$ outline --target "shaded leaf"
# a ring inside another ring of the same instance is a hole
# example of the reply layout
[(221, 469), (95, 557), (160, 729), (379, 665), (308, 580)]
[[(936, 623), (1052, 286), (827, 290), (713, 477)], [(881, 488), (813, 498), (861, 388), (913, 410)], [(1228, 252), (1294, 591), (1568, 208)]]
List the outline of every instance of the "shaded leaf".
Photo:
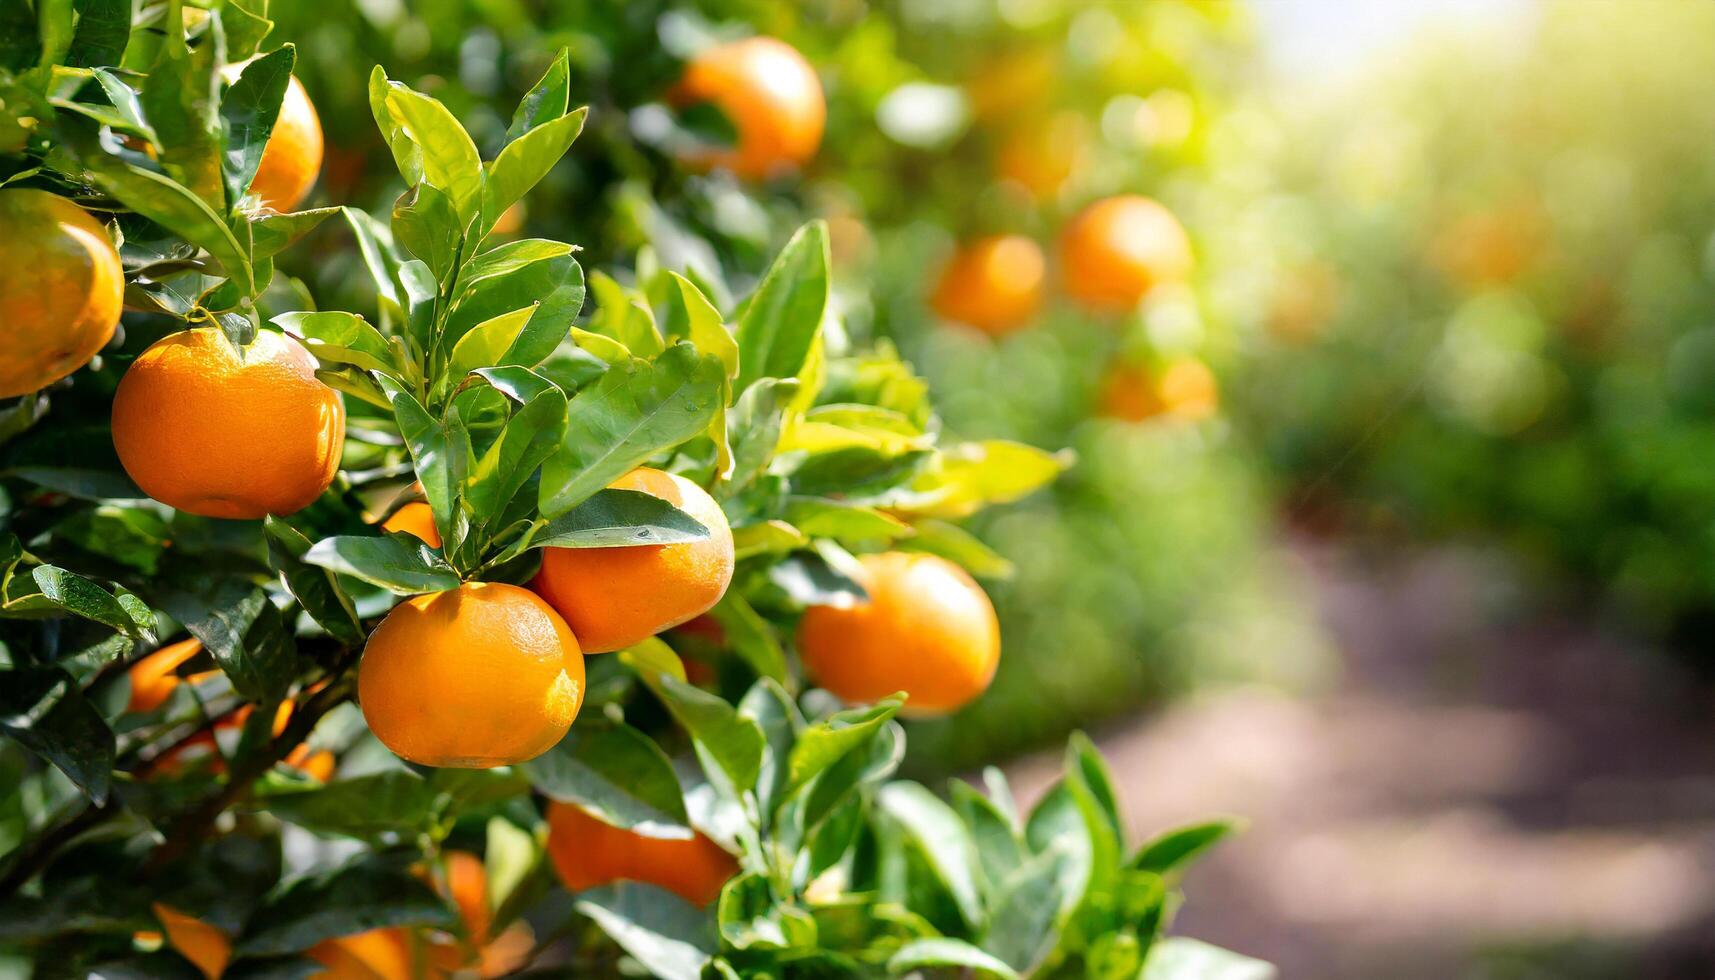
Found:
[(604, 822), (650, 836), (690, 836), (681, 787), (670, 760), (654, 741), (634, 728), (621, 724), (609, 726), (588, 723), (575, 726), (554, 748), (521, 766), (535, 788), (557, 801), (576, 804)]

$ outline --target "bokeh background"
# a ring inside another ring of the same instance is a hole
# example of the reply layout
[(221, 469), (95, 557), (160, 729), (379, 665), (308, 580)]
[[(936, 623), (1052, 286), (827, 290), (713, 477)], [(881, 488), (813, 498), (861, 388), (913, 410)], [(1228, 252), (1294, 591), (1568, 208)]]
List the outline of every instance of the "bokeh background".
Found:
[[(329, 137), (321, 198), (385, 212), (396, 194), (366, 103), (371, 64), (448, 102), (487, 151), (503, 134), (507, 109), (563, 45), (592, 114), (585, 137), (515, 219), (518, 227), (581, 243), (586, 264), (626, 280), (638, 261), (714, 270), (741, 292), (788, 230), (810, 215), (831, 223), (842, 332), (894, 343), (935, 391), (943, 428), (965, 438), (1007, 437), (1078, 456), (1055, 488), (976, 520), (1007, 642), (996, 686), (966, 712), (913, 730), (910, 768), (927, 777), (1000, 761), (1027, 784), (1046, 768), (1032, 751), (1082, 727), (1111, 755), (1140, 830), (1219, 808), (1248, 816), (1252, 831), (1191, 878), (1187, 932), (1280, 963), (1287, 978), (1710, 977), (1715, 964), (1715, 747), (1709, 680), (1715, 621), (1715, 46), (1715, 5), (1684, 2), (1436, 2), (967, 0), (649, 0), (357, 0), (275, 5)], [(802, 175), (762, 185), (677, 167), (673, 148), (687, 138), (720, 138), (721, 119), (675, 110), (666, 99), (686, 57), (712, 41), (755, 33), (784, 38), (817, 65), (830, 105), (822, 151)], [(1061, 295), (1057, 239), (1080, 208), (1113, 194), (1145, 194), (1169, 208), (1189, 233), (1196, 267), (1125, 311), (1093, 314)], [(1041, 309), (1003, 337), (945, 320), (928, 301), (958, 243), (1004, 233), (1036, 241), (1046, 257)], [(328, 306), (364, 309), (350, 243), (331, 222), (288, 270)], [(1117, 409), (1113, 386), (1152, 390), (1168, 375), (1196, 380), (1191, 401), (1157, 396)]]

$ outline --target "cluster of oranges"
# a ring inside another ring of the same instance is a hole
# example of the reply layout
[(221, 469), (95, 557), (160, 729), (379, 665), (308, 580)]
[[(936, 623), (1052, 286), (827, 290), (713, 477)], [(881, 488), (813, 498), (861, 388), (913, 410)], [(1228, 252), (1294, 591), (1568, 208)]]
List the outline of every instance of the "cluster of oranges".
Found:
[[(1075, 215), (1061, 231), (1058, 250), (1058, 283), (1066, 295), (1079, 306), (1097, 315), (1112, 316), (1137, 309), (1157, 286), (1185, 283), (1194, 266), (1189, 237), (1175, 216), (1158, 202), (1140, 195), (1121, 195), (1097, 200)], [(1027, 326), (1041, 310), (1049, 281), (1048, 264), (1038, 243), (1024, 235), (1008, 234), (981, 238), (961, 245), (943, 268), (930, 296), (930, 307), (943, 319), (963, 323), (997, 339)], [(1210, 416), (1219, 403), (1214, 376), (1200, 360), (1186, 356), (1162, 366), (1123, 361), (1112, 365), (1104, 377), (1097, 407), (1104, 416), (1133, 422), (1159, 416), (1193, 420)]]

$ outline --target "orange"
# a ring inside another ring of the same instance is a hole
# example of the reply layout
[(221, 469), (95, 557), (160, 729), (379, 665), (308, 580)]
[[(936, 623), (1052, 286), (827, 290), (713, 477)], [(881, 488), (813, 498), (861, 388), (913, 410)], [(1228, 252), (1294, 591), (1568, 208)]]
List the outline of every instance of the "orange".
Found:
[(166, 645), (138, 660), (127, 672), (130, 683), (130, 694), (126, 711), (139, 713), (154, 711), (163, 705), (180, 683), (180, 679), (174, 672), (203, 649), (200, 643), (193, 638)]
[(805, 665), (820, 685), (848, 702), (871, 702), (903, 689), (910, 695), (904, 712), (920, 717), (950, 713), (982, 694), (992, 680), (1000, 655), (999, 627), (992, 604), (980, 586), (959, 566), (934, 555), (893, 552), (862, 556), (860, 582), (868, 593), (868, 601), (846, 608), (820, 606), (807, 609), (798, 629), (798, 646)]
[(322, 941), (304, 954), (327, 968), (309, 975), (317, 980), (416, 980), (440, 974), (419, 967), (415, 961), (410, 935), (403, 929), (395, 927), (378, 929)]
[(561, 617), (543, 600), (526, 589), (507, 584), (471, 582), (448, 591), (414, 597), (396, 606), (369, 637), (359, 668), (359, 700), (370, 729), (392, 751), (410, 761), (439, 767), (484, 768), (522, 762), (545, 752), (564, 736), (580, 708), (584, 692), (584, 666), (578, 641)]
[(458, 910), (465, 929), (465, 941), (435, 941), (430, 953), (436, 963), (452, 971), (467, 970), (483, 977), (500, 977), (522, 968), (534, 946), (534, 935), (527, 923), (515, 922), (498, 936), (491, 938), (492, 924), (486, 869), (481, 858), (469, 852), (452, 850), (444, 853), (445, 892)]
[(1002, 336), (1028, 323), (1040, 307), (1045, 265), (1042, 252), (1034, 241), (1018, 234), (981, 238), (959, 249), (944, 268), (931, 298), (932, 309), (941, 317), (966, 324), (992, 336)]
[[(302, 83), (295, 76), (290, 78), (275, 124), (267, 142), (250, 190), (267, 208), (280, 212), (291, 211), (308, 196), (318, 177), (324, 156), (324, 136), (317, 112)], [(222, 72), (228, 82), (235, 80), (242, 71), (243, 65), (229, 65)]]
[(1539, 206), (1527, 198), (1505, 206), (1466, 214), (1445, 227), (1431, 242), (1431, 259), (1452, 280), (1469, 290), (1515, 282), (1530, 272), (1544, 251), (1548, 230)]
[(332, 483), (342, 453), (345, 413), (339, 394), (315, 378), (316, 360), (294, 339), (276, 331), (262, 330), (250, 346), (238, 350), (217, 327), (200, 327), (168, 335), (149, 347), (131, 365), (118, 386), (113, 405), (112, 434), (124, 470), (150, 497), (183, 511), (207, 517), (245, 519), (290, 514), (310, 504)]
[(1040, 125), (1015, 127), (1002, 141), (997, 151), (996, 168), (998, 176), (1018, 184), (1039, 200), (1053, 197), (1078, 168), (1084, 157), (1088, 137), (1086, 125), (1077, 113), (1058, 113)]
[(1169, 362), (1158, 372), (1152, 372), (1146, 365), (1124, 364), (1112, 366), (1104, 379), (1099, 397), (1099, 414), (1123, 421), (1138, 422), (1164, 414), (1183, 421), (1198, 421), (1212, 416), (1219, 407), (1219, 389), (1215, 376), (1202, 361), (1194, 357), (1182, 357)]
[(112, 337), (120, 318), (125, 282), (118, 252), (102, 224), (81, 207), (46, 191), (19, 188), (0, 190), (0, 326), (4, 327), (5, 343), (0, 346), (0, 397), (12, 397), (37, 390), (63, 378), (88, 362)]
[(441, 540), (435, 523), (432, 509), (426, 502), (415, 501), (402, 506), (380, 526), (388, 531), (409, 533), (434, 548), (440, 548)]
[(487, 898), (487, 873), (481, 858), (467, 851), (447, 851), (444, 856), (447, 892), (459, 911), (469, 939), (479, 945), (487, 940), (492, 920)]
[(165, 934), (167, 944), (196, 967), (209, 980), (220, 977), (231, 958), (231, 941), (223, 931), (216, 927), (159, 902), (154, 902), (151, 907)]
[(826, 122), (826, 105), (820, 81), (813, 67), (794, 47), (772, 37), (755, 37), (710, 47), (692, 58), (671, 97), (679, 104), (712, 103), (729, 119), (736, 133), (735, 146), (692, 154), (688, 162), (698, 166), (726, 168), (747, 179), (763, 179), (797, 167), (816, 155)]
[(723, 597), (735, 567), (731, 529), (719, 505), (699, 486), (681, 477), (650, 468), (637, 468), (609, 485), (613, 488), (640, 491), (668, 501), (708, 528), (708, 538), (678, 544), (576, 549), (543, 548), (542, 568), (530, 586), (563, 616), (586, 653), (620, 650), (708, 611)]
[(696, 905), (706, 905), (717, 898), (724, 883), (738, 871), (735, 859), (702, 833), (678, 839), (652, 837), (612, 826), (570, 804), (551, 802), (548, 808), (548, 851), (558, 875), (569, 890), (580, 891), (622, 880), (643, 882), (668, 890)]
[(1186, 281), (1194, 263), (1187, 234), (1173, 214), (1152, 199), (1137, 195), (1121, 195), (1097, 201), (1072, 218), (1062, 232), (1060, 260), (1062, 278), (1066, 291), (1075, 301), (1097, 312), (1124, 312), (1134, 308), (1157, 284)]

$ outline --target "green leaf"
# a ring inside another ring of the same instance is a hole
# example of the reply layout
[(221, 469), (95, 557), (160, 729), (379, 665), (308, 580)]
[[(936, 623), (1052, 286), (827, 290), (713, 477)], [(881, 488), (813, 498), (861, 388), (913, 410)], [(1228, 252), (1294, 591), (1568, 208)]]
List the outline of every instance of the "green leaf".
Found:
[(696, 285), (677, 272), (668, 271), (668, 275), (676, 288), (668, 291), (669, 339), (687, 339), (701, 351), (717, 356), (725, 367), (729, 378), (736, 378), (739, 370), (739, 352), (736, 340), (724, 325), (718, 309)]
[(392, 227), (395, 241), (413, 255), (427, 264), (437, 279), (445, 279), (452, 274), (460, 260), (465, 228), (449, 196), (435, 187), (425, 183), (419, 183), (409, 188), (396, 202), (392, 212)]
[(406, 769), (388, 769), (376, 773), (338, 780), (321, 787), (296, 784), (285, 791), (263, 792), (260, 798), (262, 808), (275, 817), (320, 834), (375, 840), (404, 831), (427, 830), (433, 822), (437, 792), (428, 780)]
[(3, 612), (11, 615), (47, 612), (63, 612), (99, 623), (135, 639), (153, 643), (154, 617), (146, 610), (130, 610), (115, 594), (87, 579), (54, 565), (40, 565), (31, 569), (28, 579), (16, 577), (9, 580)]
[(1241, 828), (1241, 822), (1235, 819), (1219, 819), (1190, 825), (1165, 832), (1144, 844), (1128, 864), (1132, 868), (1167, 875), (1182, 871), (1186, 865), (1199, 858), (1215, 845)]
[(635, 361), (611, 367), (597, 382), (580, 392), (570, 403), (567, 428), (560, 451), (544, 465), (540, 493), (540, 510), (551, 518), (563, 514), (664, 448), (675, 446), (704, 430), (714, 412), (721, 410), (720, 393), (725, 376), (719, 360), (680, 343), (652, 362)]
[(887, 968), (890, 975), (899, 976), (917, 971), (938, 967), (975, 972), (1008, 980), (1017, 980), (1018, 974), (1008, 965), (976, 947), (957, 939), (947, 938), (916, 939), (900, 947), (888, 960)]
[(1094, 846), (1091, 840), (1089, 825), (1073, 793), (1063, 780), (1054, 785), (1037, 803), (1027, 819), (1025, 829), (1026, 840), (1033, 852), (1057, 850), (1067, 859), (1059, 865), (1059, 892), (1062, 902), (1061, 913), (1066, 914), (1084, 900), (1092, 879)]
[(456, 588), (461, 583), (458, 574), (441, 559), (438, 553), (413, 536), (401, 533), (382, 536), (355, 535), (329, 537), (318, 542), (302, 557), (305, 563), (343, 573), (400, 594), (434, 593)]
[(487, 167), (482, 186), (482, 209), (485, 227), (491, 227), (506, 209), (519, 200), (544, 177), (564, 155), (581, 132), (588, 110), (582, 108), (534, 127), (508, 143)]
[(751, 872), (731, 878), (723, 888), (717, 905), (717, 920), (725, 945), (734, 949), (758, 951), (769, 950), (812, 952), (817, 947), (818, 929), (814, 919), (807, 911), (793, 904), (778, 901), (767, 877), (761, 873)]
[(975, 577), (1004, 580), (1012, 578), (1016, 571), (1014, 564), (964, 529), (954, 524), (932, 519), (922, 519), (912, 525), (914, 533), (899, 543), (900, 549), (938, 555), (960, 565)]
[(1065, 760), (1065, 784), (1082, 816), (1091, 845), (1091, 889), (1107, 887), (1119, 866), (1124, 842), (1124, 826), (1118, 811), (1117, 801), (1105, 763), (1089, 739), (1080, 732), (1075, 732), (1069, 740)]
[(858, 544), (878, 541), (887, 542), (911, 535), (911, 527), (893, 516), (871, 507), (849, 504), (828, 498), (795, 496), (787, 499), (785, 519), (807, 536), (832, 538), (844, 544)]
[(424, 153), (405, 126), (400, 114), (392, 107), (391, 100), (395, 92), (407, 90), (403, 84), (389, 80), (382, 66), (377, 65), (371, 70), (367, 92), (372, 115), (393, 156), (397, 168), (407, 186), (414, 186), (424, 181), (425, 171)]
[(250, 917), (251, 927), (235, 942), (234, 951), (247, 956), (287, 954), (302, 951), (324, 940), (380, 928), (400, 926), (426, 926), (450, 929), (458, 927), (457, 913), (399, 859), (377, 855), (364, 855), (341, 867), (295, 880)]
[(589, 284), (597, 305), (597, 314), (590, 322), (588, 331), (617, 341), (633, 354), (649, 357), (659, 354), (665, 346), (645, 297), (637, 291), (623, 286), (607, 274), (597, 271), (590, 276)]
[(543, 76), (520, 101), (506, 133), (507, 141), (515, 140), (537, 127), (564, 117), (569, 106), (570, 93), (569, 76), (569, 50), (562, 47)]
[(722, 628), (726, 646), (741, 659), (760, 677), (770, 679), (782, 685), (790, 683), (784, 650), (769, 624), (737, 591), (729, 590), (709, 614)]
[(249, 225), (252, 244), (251, 253), (257, 261), (278, 254), (313, 230), (328, 218), (343, 210), (335, 206), (287, 213), (265, 211), (252, 215)]
[(133, 0), (75, 0), (73, 5), (77, 15), (75, 34), (61, 61), (69, 67), (92, 67), (118, 64), (130, 37)]
[(539, 305), (533, 304), (495, 317), (478, 324), (460, 337), (450, 353), (446, 372), (442, 380), (443, 386), (454, 384), (465, 375), (478, 368), (504, 365), (506, 355), (531, 319), (539, 311)]
[(587, 723), (575, 726), (554, 748), (520, 767), (536, 789), (559, 802), (576, 804), (606, 823), (650, 836), (688, 837), (690, 833), (682, 789), (670, 760), (654, 741), (636, 729), (623, 724), (607, 726)]
[(935, 465), (926, 470), (911, 486), (918, 498), (909, 502), (904, 509), (941, 516), (963, 517), (985, 506), (1011, 502), (1032, 493), (1051, 482), (1073, 463), (1074, 457), (1068, 452), (1051, 453), (1025, 444), (1003, 440), (987, 440), (943, 449)]
[(1184, 937), (1170, 937), (1151, 948), (1139, 980), (1273, 980), (1279, 974), (1271, 964)]
[(987, 894), (993, 896), (1024, 861), (1026, 856), (1023, 842), (1006, 813), (988, 798), (963, 781), (955, 779), (949, 787), (952, 805), (966, 825), (974, 842), (985, 881), (988, 885)]
[(763, 472), (774, 456), (784, 421), (784, 411), (800, 388), (797, 379), (763, 379), (744, 390), (727, 414), (727, 428), (731, 446), (732, 466), (728, 478), (730, 482), (722, 487), (729, 495), (742, 489)]
[(225, 62), (224, 35), (219, 19), (211, 19), (201, 41), (194, 49), (186, 44), (183, 5), (174, 0), (167, 4), (157, 58), (142, 81), (140, 96), (144, 110), (159, 138), (157, 162), (170, 177), (215, 212), (224, 214), (229, 207), (222, 172), (218, 66)]
[(708, 528), (664, 499), (639, 491), (605, 488), (543, 526), (531, 541), (531, 547), (563, 547), (572, 548), (675, 544), (705, 539), (709, 533)]
[(111, 786), (110, 775), (115, 763), (114, 735), (96, 709), (87, 701), (70, 675), (58, 667), (34, 667), (0, 671), (0, 733), (13, 739), (62, 771), (95, 804), (105, 804)]
[(483, 178), (481, 161), (476, 147), (469, 135), (448, 109), (436, 99), (401, 85), (390, 84), (385, 106), (400, 129), (420, 150), (423, 177), (433, 186), (446, 193), (462, 223), (474, 217), (479, 206)]
[(272, 21), (267, 20), (268, 0), (225, 0), (220, 12), (227, 35), (227, 54), (230, 61), (239, 62), (253, 55), (274, 26)]
[(575, 249), (564, 243), (533, 239), (505, 244), (473, 259), (460, 278), (456, 301), (445, 326), (445, 341), (454, 343), (477, 324), (537, 303), (537, 311), (502, 362), (532, 367), (551, 355), (565, 339), (584, 301), (583, 271), (573, 256)]
[(741, 316), (735, 336), (740, 353), (740, 371), (735, 388), (742, 392), (761, 377), (790, 378), (798, 375), (819, 332), (829, 295), (829, 248), (826, 224), (818, 219), (798, 229), (775, 260)]
[(331, 570), (305, 563), (302, 559), (312, 546), (310, 540), (282, 519), (270, 515), (264, 521), (264, 529), (268, 542), (271, 564), (280, 571), (283, 583), (313, 620), (338, 641), (354, 646), (363, 642), (366, 633), (352, 601)]
[(508, 420), (500, 436), (475, 464), (465, 489), (475, 523), (484, 525), (503, 510), (543, 462), (559, 445), (566, 424), (567, 398), (561, 390), (550, 385), (529, 401)]
[[(713, 782), (734, 800), (755, 789), (762, 762), (765, 743), (763, 732), (756, 722), (739, 714), (732, 705), (719, 697), (691, 686), (672, 673), (650, 668), (638, 669), (642, 679), (662, 701), (676, 720), (691, 736), (700, 761)], [(633, 656), (625, 662), (637, 668), (641, 667), (639, 661)]]
[(883, 786), (876, 797), (881, 809), (894, 819), (917, 844), (931, 869), (952, 898), (965, 922), (975, 929), (983, 924), (983, 910), (974, 872), (978, 862), (975, 846), (963, 823), (948, 805), (917, 783), (901, 781)]
[(131, 210), (206, 251), (227, 277), (236, 281), (247, 296), (255, 292), (250, 261), (225, 221), (203, 200), (168, 176), (128, 164), (104, 152), (93, 134), (81, 127), (61, 126), (66, 138), (59, 146), (72, 152), (93, 183)]
[(903, 697), (889, 697), (866, 707), (843, 710), (804, 729), (792, 749), (788, 765), (788, 777), (784, 796), (790, 797), (850, 753), (863, 749), (901, 708), (904, 703)]
[(1069, 876), (1067, 867), (1074, 859), (1055, 847), (1025, 860), (1004, 877), (993, 879), (988, 923), (980, 942), (984, 949), (1021, 972), (1031, 973), (1054, 948), (1057, 928), (1068, 904), (1063, 891)]
[(575, 906), (649, 973), (664, 980), (697, 980), (718, 946), (712, 916), (671, 893), (649, 885), (627, 882), (582, 892)]
[(379, 331), (355, 314), (339, 311), (282, 313), (269, 321), (302, 341), (308, 350), (324, 363), (349, 364), (362, 370), (398, 374), (398, 368), (392, 362), (392, 352), (387, 341)]
[(265, 591), (240, 578), (211, 575), (187, 588), (176, 590), (163, 597), (160, 606), (200, 641), (240, 695), (248, 700), (266, 702), (280, 700), (300, 668), (295, 643), (278, 608), (270, 600)]
[(461, 489), (470, 465), (471, 449), (468, 435), (462, 426), (434, 419), (411, 394), (383, 374), (380, 381), (392, 405), (398, 427), (410, 450), (417, 475), (434, 515), (444, 548), (454, 548), (462, 536), (453, 534)]
[(474, 374), (488, 382), (493, 388), (518, 405), (523, 406), (549, 390), (559, 388), (556, 384), (531, 369), (517, 366), (477, 369)]
[(287, 91), (295, 61), (295, 47), (286, 45), (245, 65), (240, 75), (226, 90), (220, 102), (221, 117), (225, 133), (225, 151), (222, 157), (223, 172), (230, 201), (237, 202), (249, 191)]

